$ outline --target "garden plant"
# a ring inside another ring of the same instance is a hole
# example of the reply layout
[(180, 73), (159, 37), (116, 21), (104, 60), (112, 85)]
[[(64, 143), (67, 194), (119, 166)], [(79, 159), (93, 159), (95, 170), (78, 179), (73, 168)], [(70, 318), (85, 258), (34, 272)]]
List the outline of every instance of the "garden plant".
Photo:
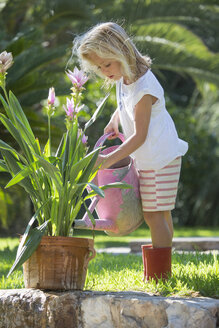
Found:
[[(85, 201), (97, 195), (104, 198), (104, 190), (111, 187), (128, 188), (127, 184), (118, 182), (99, 187), (92, 182), (98, 169), (95, 165), (99, 150), (99, 148), (88, 153), (87, 139), (85, 131), (96, 119), (100, 113), (107, 98), (105, 97), (90, 120), (86, 123), (83, 129), (79, 127), (78, 115), (83, 106), (81, 102), (84, 85), (88, 78), (83, 72), (75, 68), (73, 72), (69, 70), (67, 74), (72, 82), (71, 98), (67, 98), (65, 109), (66, 115), (66, 131), (62, 137), (57, 150), (53, 151), (50, 129), (50, 122), (55, 109), (55, 89), (50, 87), (47, 107), (48, 123), (48, 140), (45, 146), (41, 146), (39, 140), (34, 135), (30, 125), (15, 95), (11, 91), (7, 94), (6, 85), (6, 78), (7, 70), (13, 63), (12, 54), (6, 52), (0, 53), (0, 84), (5, 96), (0, 95), (6, 114), (0, 114), (0, 120), (18, 144), (20, 152), (0, 139), (0, 149), (3, 158), (0, 162), (1, 171), (10, 173), (12, 178), (8, 183), (6, 188), (18, 183), (23, 187), (30, 196), (35, 212), (28, 225), (20, 243), (15, 261), (10, 271), (9, 275), (29, 258), (37, 248), (44, 234), (51, 236), (71, 236), (73, 223), (83, 204), (91, 221), (95, 225), (93, 215), (88, 209)], [(89, 185), (89, 193), (84, 192)], [(33, 226), (37, 221), (37, 227)]]

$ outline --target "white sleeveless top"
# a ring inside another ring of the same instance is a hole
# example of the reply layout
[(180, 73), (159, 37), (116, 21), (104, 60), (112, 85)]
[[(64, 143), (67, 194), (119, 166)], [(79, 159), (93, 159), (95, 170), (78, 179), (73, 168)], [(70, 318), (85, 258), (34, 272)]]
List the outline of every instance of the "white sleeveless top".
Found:
[(152, 72), (149, 69), (145, 74), (132, 84), (125, 85), (122, 77), (116, 84), (116, 88), (117, 100), (119, 111), (120, 122), (126, 139), (134, 133), (134, 107), (144, 95), (150, 94), (158, 99), (152, 106), (151, 116), (146, 139), (143, 145), (142, 145), (134, 152), (131, 155), (135, 160), (137, 168), (141, 170), (146, 170), (150, 169), (157, 170), (162, 168), (179, 156), (183, 156), (188, 150), (188, 143), (178, 138), (177, 132), (174, 123), (165, 106), (164, 92), (162, 87)]

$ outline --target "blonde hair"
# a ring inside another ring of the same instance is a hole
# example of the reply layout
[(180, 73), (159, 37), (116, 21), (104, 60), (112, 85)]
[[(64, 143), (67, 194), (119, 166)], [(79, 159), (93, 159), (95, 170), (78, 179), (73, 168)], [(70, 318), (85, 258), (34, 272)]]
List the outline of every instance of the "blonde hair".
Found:
[(76, 52), (81, 64), (83, 70), (90, 73), (94, 72), (98, 75), (108, 80), (95, 66), (89, 59), (89, 54), (94, 53), (104, 59), (109, 59), (119, 61), (121, 65), (123, 75), (127, 77), (130, 82), (133, 82), (137, 79), (150, 67), (151, 63), (150, 57), (142, 55), (131, 40), (122, 27), (115, 23), (111, 22), (107, 22), (96, 25), (83, 35), (74, 40), (74, 51)]

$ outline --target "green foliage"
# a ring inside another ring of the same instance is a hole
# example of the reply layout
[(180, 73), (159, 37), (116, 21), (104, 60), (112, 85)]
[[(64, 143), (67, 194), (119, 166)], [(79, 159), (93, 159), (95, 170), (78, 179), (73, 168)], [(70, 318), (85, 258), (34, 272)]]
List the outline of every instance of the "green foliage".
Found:
[(211, 82), (219, 85), (219, 80), (218, 76), (219, 70), (219, 58), (217, 54), (211, 53), (199, 38), (190, 31), (181, 26), (168, 23), (150, 23), (149, 25), (137, 26), (134, 29), (135, 39), (138, 43), (141, 50), (142, 48), (143, 53), (147, 53), (147, 48), (151, 57), (154, 58), (153, 65), (153, 70), (167, 70), (174, 71), (182, 75), (190, 75), (193, 80), (197, 83), (205, 81)]
[(182, 174), (179, 189), (177, 207), (174, 213), (178, 219), (178, 223), (184, 225), (206, 225), (218, 226), (218, 216), (219, 210), (218, 197), (219, 191), (218, 184), (215, 182), (219, 180), (219, 170), (218, 166), (219, 154), (219, 137), (217, 129), (219, 118), (219, 101), (217, 93), (216, 94), (213, 87), (211, 88), (207, 83), (203, 87), (203, 91), (207, 96), (202, 100), (193, 99), (188, 108), (179, 108), (170, 110), (173, 117), (176, 123), (179, 135), (182, 139), (187, 140), (189, 144), (189, 149), (188, 153), (183, 160)]
[[(16, 258), (7, 276), (8, 277), (9, 277), (11, 273), (22, 265), (34, 252), (37, 248), (42, 238), (45, 233), (48, 223), (48, 220), (41, 225), (33, 229), (29, 224), (25, 232), (20, 244), (18, 248)], [(32, 223), (34, 223), (35, 219), (35, 217), (33, 217)]]

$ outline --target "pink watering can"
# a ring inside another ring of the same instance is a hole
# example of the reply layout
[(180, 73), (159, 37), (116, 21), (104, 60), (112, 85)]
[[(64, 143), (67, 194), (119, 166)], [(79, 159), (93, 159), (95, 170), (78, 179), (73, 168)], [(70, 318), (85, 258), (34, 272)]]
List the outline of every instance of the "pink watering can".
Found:
[[(118, 162), (108, 169), (99, 170), (94, 180), (94, 183), (99, 186), (105, 185), (109, 183), (124, 181), (134, 187), (131, 189), (124, 189), (112, 188), (105, 190), (105, 197), (103, 198), (96, 196), (90, 204), (89, 209), (92, 212), (96, 210), (99, 219), (95, 220), (95, 228), (86, 212), (82, 220), (76, 220), (74, 226), (77, 229), (91, 229), (104, 231), (109, 235), (122, 236), (130, 233), (138, 228), (144, 222), (139, 189), (139, 184), (138, 173), (134, 165), (133, 160), (129, 155), (128, 157)], [(94, 148), (102, 146), (110, 134), (104, 134), (97, 142)], [(111, 146), (101, 151), (101, 154), (107, 154), (115, 150), (119, 146)], [(124, 137), (120, 132), (119, 137), (123, 143)]]

